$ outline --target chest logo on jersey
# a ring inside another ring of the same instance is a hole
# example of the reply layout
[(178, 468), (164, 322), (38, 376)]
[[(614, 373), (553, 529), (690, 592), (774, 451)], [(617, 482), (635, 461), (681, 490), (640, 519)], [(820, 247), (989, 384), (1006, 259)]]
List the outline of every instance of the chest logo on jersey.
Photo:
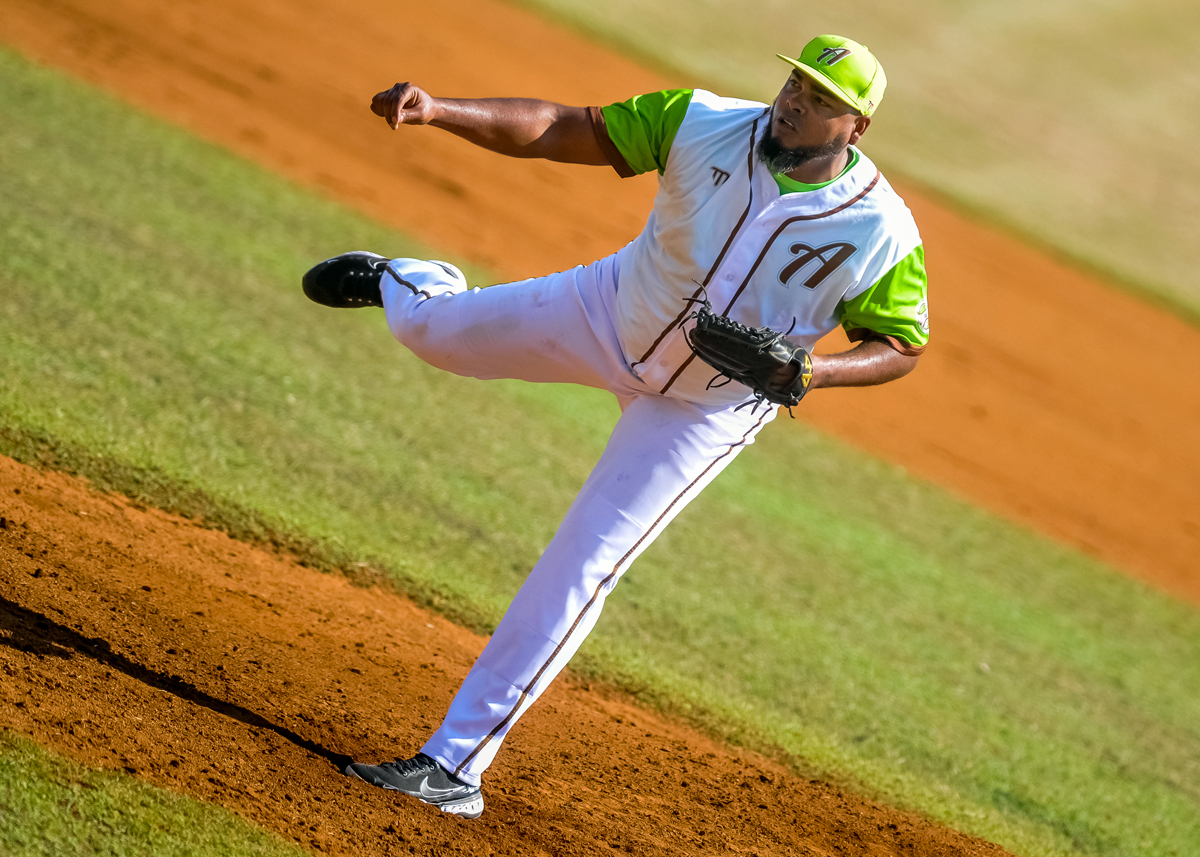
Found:
[(710, 169), (713, 175), (713, 181), (714, 187), (719, 187), (727, 181), (730, 177), (730, 173), (713, 165)]
[(847, 242), (834, 242), (817, 248), (801, 243), (793, 243), (788, 251), (796, 257), (788, 262), (779, 273), (779, 281), (786, 287), (790, 287), (790, 281), (803, 271), (807, 276), (801, 283), (805, 288), (815, 289), (835, 271), (843, 265), (857, 250), (856, 246)]

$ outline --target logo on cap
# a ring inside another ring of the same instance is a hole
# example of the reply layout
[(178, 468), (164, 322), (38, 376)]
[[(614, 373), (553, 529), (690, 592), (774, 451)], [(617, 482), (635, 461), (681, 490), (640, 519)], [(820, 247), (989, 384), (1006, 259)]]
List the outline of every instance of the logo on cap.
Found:
[(841, 47), (837, 48), (831, 47), (826, 47), (820, 54), (815, 61), (819, 64), (823, 64), (829, 66), (833, 66), (851, 54), (852, 52), (849, 48)]

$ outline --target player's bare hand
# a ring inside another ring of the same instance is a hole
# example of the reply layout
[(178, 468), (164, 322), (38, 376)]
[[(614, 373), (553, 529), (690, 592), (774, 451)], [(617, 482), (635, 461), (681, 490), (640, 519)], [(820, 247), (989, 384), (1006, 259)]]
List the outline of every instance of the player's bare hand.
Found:
[[(793, 364), (789, 364), (779, 368), (772, 376), (769, 383), (773, 387), (780, 390), (787, 389), (795, 380), (799, 373), (799, 367)], [(814, 355), (813, 360), (815, 365), (816, 359)]]
[(393, 130), (404, 124), (427, 124), (434, 119), (435, 111), (435, 99), (423, 90), (412, 83), (405, 82), (396, 84), (388, 90), (376, 94), (372, 100), (371, 109), (374, 114), (385, 119)]

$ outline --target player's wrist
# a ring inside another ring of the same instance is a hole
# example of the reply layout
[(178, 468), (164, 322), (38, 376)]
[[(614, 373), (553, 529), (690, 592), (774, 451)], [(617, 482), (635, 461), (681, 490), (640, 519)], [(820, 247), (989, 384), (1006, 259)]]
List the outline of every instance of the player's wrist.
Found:
[(439, 127), (446, 123), (449, 111), (449, 100), (433, 96), (426, 93), (427, 100), (424, 111), (425, 124)]
[(810, 357), (812, 368), (812, 378), (808, 385), (808, 390), (826, 386), (829, 378), (831, 367), (829, 358), (823, 355), (811, 354)]

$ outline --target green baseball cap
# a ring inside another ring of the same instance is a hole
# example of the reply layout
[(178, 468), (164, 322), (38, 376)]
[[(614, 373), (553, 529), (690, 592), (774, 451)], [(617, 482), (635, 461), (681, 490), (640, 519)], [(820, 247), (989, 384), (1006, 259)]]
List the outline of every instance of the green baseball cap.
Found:
[(886, 77), (882, 66), (866, 47), (852, 40), (834, 35), (821, 35), (806, 44), (797, 60), (781, 54), (777, 55), (820, 84), (841, 100), (868, 116), (872, 115), (881, 101), (886, 87)]

